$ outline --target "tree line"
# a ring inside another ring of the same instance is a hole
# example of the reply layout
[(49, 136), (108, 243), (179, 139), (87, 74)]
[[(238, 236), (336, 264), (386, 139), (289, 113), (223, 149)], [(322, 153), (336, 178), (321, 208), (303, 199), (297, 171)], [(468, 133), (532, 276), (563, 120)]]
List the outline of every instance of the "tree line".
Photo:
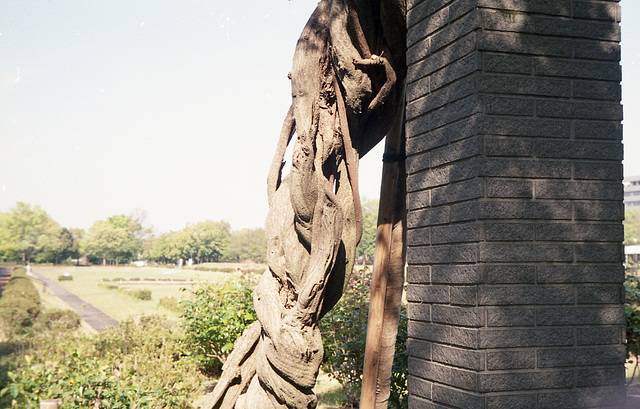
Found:
[[(135, 212), (129, 215), (116, 215), (95, 222), (88, 230), (63, 227), (37, 205), (33, 206), (19, 201), (14, 208), (0, 214), (0, 261), (18, 262), (24, 265), (31, 262), (60, 264), (83, 259), (94, 264), (125, 264), (140, 260), (161, 263), (176, 263), (179, 259), (190, 260), (197, 264), (206, 262), (250, 260), (259, 263), (266, 261), (267, 243), (264, 228), (233, 230), (228, 222), (210, 220), (187, 224), (183, 229), (157, 235), (145, 225), (143, 212)], [(363, 204), (363, 235), (357, 250), (358, 263), (372, 263), (374, 254), (378, 201), (364, 199)]]
[(263, 229), (245, 229), (232, 231), (229, 223), (225, 221), (205, 221), (187, 224), (182, 230), (157, 235), (148, 227), (144, 225), (144, 216), (138, 212), (130, 215), (116, 215), (95, 222), (88, 230), (65, 228), (58, 223), (40, 207), (18, 202), (15, 207), (4, 213), (0, 213), (0, 260), (7, 262), (18, 262), (24, 264), (32, 262), (57, 264), (84, 259), (95, 264), (122, 264), (142, 260), (161, 263), (175, 263), (180, 259), (187, 260), (191, 259), (195, 263), (222, 261), (238, 261), (251, 260), (255, 262), (264, 262), (266, 258), (266, 237)]

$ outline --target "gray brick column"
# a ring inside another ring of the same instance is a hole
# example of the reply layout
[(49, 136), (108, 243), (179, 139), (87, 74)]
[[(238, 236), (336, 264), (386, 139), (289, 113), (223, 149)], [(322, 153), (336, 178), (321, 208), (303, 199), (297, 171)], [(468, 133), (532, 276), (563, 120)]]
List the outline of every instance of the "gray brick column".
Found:
[(409, 376), (410, 408), (471, 408), (475, 409), (524, 408), (620, 408), (624, 403), (624, 333), (622, 245), (623, 233), (620, 63), (620, 9), (617, 1), (537, 0), (408, 0), (408, 47), (407, 130), (408, 252)]

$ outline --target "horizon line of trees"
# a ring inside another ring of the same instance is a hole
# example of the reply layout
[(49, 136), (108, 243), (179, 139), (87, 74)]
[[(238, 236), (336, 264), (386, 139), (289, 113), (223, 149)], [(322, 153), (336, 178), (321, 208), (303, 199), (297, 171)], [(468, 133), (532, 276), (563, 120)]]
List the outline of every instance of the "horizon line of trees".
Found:
[[(160, 263), (177, 263), (179, 259), (191, 260), (196, 264), (207, 262), (228, 261), (234, 262), (250, 260), (259, 263), (266, 262), (267, 244), (265, 232), (263, 228), (232, 230), (227, 220), (213, 221), (209, 220), (187, 224), (183, 229), (157, 235), (145, 224), (146, 212), (138, 210), (129, 215), (115, 215), (95, 222), (88, 230), (63, 227), (37, 205), (33, 206), (19, 201), (15, 207), (4, 213), (0, 213), (0, 261), (14, 261), (25, 265), (32, 262), (60, 264), (83, 259), (93, 264), (126, 264), (141, 260)], [(356, 254), (359, 263), (364, 264), (373, 262), (377, 221), (378, 201), (363, 199), (363, 235)]]
[(0, 261), (16, 261), (24, 265), (32, 262), (57, 264), (85, 259), (94, 264), (124, 264), (142, 260), (161, 263), (174, 263), (181, 259), (192, 259), (195, 264), (216, 261), (245, 261), (264, 262), (266, 258), (266, 238), (264, 229), (243, 229), (232, 231), (229, 223), (225, 221), (204, 221), (187, 224), (182, 230), (169, 232), (156, 236), (149, 227), (145, 226), (145, 213), (140, 211), (127, 215), (116, 215), (97, 221), (86, 231), (82, 229), (70, 229), (63, 227), (37, 205), (33, 206), (19, 201), (15, 207), (4, 213), (0, 213)]

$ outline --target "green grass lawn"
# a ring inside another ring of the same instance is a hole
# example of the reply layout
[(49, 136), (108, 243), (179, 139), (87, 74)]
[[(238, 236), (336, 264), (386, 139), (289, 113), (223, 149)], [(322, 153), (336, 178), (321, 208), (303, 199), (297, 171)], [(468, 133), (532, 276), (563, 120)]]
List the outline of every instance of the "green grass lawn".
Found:
[[(66, 281), (58, 281), (59, 284), (89, 303), (115, 318), (121, 320), (148, 314), (156, 314), (164, 316), (169, 319), (178, 319), (178, 314), (162, 307), (158, 304), (160, 299), (164, 297), (173, 297), (179, 299), (187, 297), (192, 285), (202, 282), (219, 282), (230, 277), (233, 273), (224, 273), (213, 271), (203, 271), (187, 268), (176, 270), (154, 267), (139, 267), (99, 266), (85, 267), (63, 266), (33, 266), (32, 270), (56, 281), (58, 277), (66, 273), (72, 276), (74, 280)], [(126, 289), (137, 290), (151, 290), (152, 300), (140, 300), (126, 293)], [(227, 269), (246, 268), (243, 264), (225, 263), (221, 268)], [(207, 263), (207, 269), (214, 269), (211, 263)], [(114, 289), (114, 284), (119, 289)]]

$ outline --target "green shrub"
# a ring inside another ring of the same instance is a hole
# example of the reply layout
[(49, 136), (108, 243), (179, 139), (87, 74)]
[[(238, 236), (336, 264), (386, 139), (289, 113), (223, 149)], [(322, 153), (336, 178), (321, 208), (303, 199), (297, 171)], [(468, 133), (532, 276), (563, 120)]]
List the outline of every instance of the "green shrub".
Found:
[(253, 304), (253, 290), (257, 280), (247, 278), (231, 277), (222, 284), (205, 284), (196, 286), (192, 291), (192, 296), (188, 299), (182, 301), (184, 320), (183, 324), (188, 342), (191, 346), (191, 352), (199, 362), (201, 371), (208, 375), (218, 375), (226, 358), (233, 348), (233, 343), (242, 333), (246, 327), (257, 319)]
[[(364, 361), (370, 290), (370, 274), (361, 272), (353, 274), (348, 287), (341, 300), (320, 322), (320, 328), (322, 332), (324, 349), (323, 370), (339, 381), (342, 386), (348, 404), (357, 406), (360, 398), (360, 394)], [(403, 305), (401, 312), (392, 371), (389, 402), (391, 407), (400, 408), (408, 408), (408, 394), (406, 384), (407, 360), (406, 350), (407, 328), (406, 310)]]
[(182, 313), (183, 311), (182, 305), (177, 298), (169, 296), (165, 297), (163, 297), (159, 300), (158, 305), (170, 311), (176, 312), (178, 313)]
[(74, 310), (53, 309), (51, 310), (47, 310), (40, 314), (38, 318), (38, 323), (40, 323), (49, 330), (62, 331), (72, 331), (80, 327), (81, 323), (81, 318)]
[(141, 281), (141, 278), (137, 277), (133, 277), (135, 278), (131, 278), (130, 281)]
[(143, 289), (135, 292), (135, 297), (138, 299), (147, 301), (152, 299), (152, 294), (151, 290), (147, 289)]
[(626, 322), (626, 340), (627, 358), (635, 357), (636, 364), (631, 378), (635, 377), (638, 366), (638, 360), (640, 353), (640, 277), (631, 275), (626, 278), (624, 285), (626, 296), (626, 300), (624, 305)]
[(17, 266), (19, 267), (15, 267), (13, 271), (14, 274), (25, 274), (26, 272), (26, 268), (21, 266)]
[(125, 294), (137, 299), (145, 301), (148, 301), (152, 299), (152, 294), (151, 290), (147, 289), (134, 290), (129, 288), (125, 288), (120, 290)]
[(49, 399), (61, 399), (63, 409), (98, 408), (174, 408), (183, 409), (190, 408), (202, 380), (193, 361), (181, 352), (185, 348), (183, 335), (158, 317), (143, 317), (138, 321), (125, 321), (118, 326), (90, 336), (53, 331), (43, 333), (32, 340), (30, 347), (7, 373), (8, 383), (0, 392), (0, 407), (22, 409), (37, 407), (40, 400)]
[(0, 298), (0, 328), (8, 338), (27, 336), (31, 334), (34, 323), (41, 310), (40, 297), (37, 290), (31, 281), (24, 272), (18, 272), (13, 274)]
[(58, 275), (58, 281), (72, 281), (74, 277), (68, 274)]

